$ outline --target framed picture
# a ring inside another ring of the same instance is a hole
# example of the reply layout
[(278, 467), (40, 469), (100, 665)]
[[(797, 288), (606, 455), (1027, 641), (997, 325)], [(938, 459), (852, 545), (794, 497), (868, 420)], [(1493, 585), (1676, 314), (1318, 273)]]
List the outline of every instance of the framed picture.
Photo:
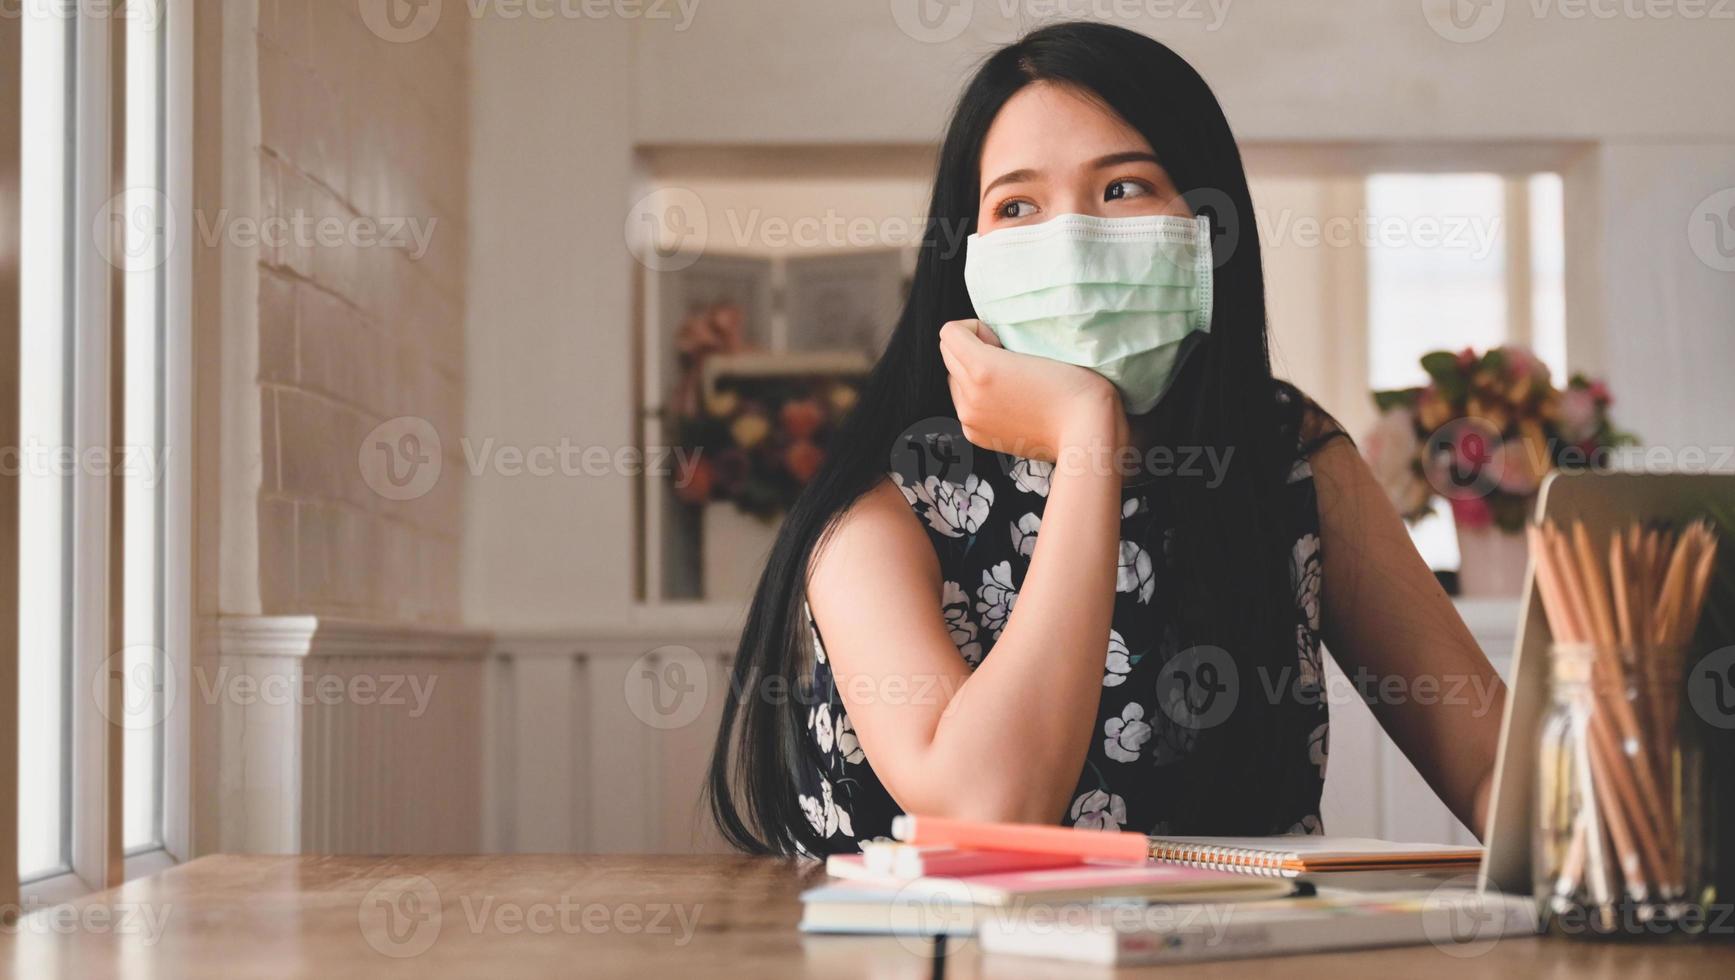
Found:
[(874, 249), (831, 255), (791, 258), (785, 262), (786, 287), (787, 347), (790, 351), (851, 351), (877, 357), (889, 338), (904, 301), (906, 290), (901, 249)]

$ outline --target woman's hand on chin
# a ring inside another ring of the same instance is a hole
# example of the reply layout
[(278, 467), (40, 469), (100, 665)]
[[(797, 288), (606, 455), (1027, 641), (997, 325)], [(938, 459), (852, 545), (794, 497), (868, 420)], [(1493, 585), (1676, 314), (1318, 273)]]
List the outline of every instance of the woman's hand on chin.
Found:
[(1108, 464), (1129, 441), (1125, 413), (1115, 387), (1095, 371), (1058, 361), (1004, 350), (992, 329), (977, 319), (945, 323), (940, 332), (941, 353), (949, 372), (949, 386), (964, 436), (973, 444), (1012, 455), (1055, 462), (1063, 450), (1084, 451)]

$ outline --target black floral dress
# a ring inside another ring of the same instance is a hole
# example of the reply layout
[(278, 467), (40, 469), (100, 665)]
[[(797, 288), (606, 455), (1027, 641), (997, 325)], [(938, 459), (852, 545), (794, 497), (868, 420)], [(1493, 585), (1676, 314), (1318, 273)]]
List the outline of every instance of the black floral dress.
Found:
[[(1216, 660), (1227, 655), (1210, 647), (1179, 649), (1171, 584), (1181, 572), (1169, 560), (1173, 529), (1153, 502), (1162, 499), (1149, 481), (1124, 488), (1114, 616), (1106, 648), (1096, 732), (1063, 825), (1169, 834), (1178, 799), (1209, 792), (1213, 775), (1192, 764), (1198, 743), (1232, 706), (1232, 698), (1217, 698), (1233, 666)], [(944, 584), (939, 609), (960, 656), (974, 668), (989, 656), (1014, 607), (1039, 536), (1053, 468), (1047, 463), (977, 450), (962, 480), (895, 470), (889, 474), (926, 530), (937, 554)], [(1283, 685), (1275, 708), (1287, 776), (1270, 794), (1269, 833), (1324, 833), (1318, 811), (1328, 751), (1328, 706), (1321, 692), (1320, 609), (1321, 561), (1317, 506), (1312, 472), (1305, 459), (1297, 459), (1288, 481), (1296, 628), (1294, 683)], [(797, 774), (800, 806), (828, 853), (855, 851), (862, 840), (889, 835), (891, 819), (902, 812), (876, 776), (840, 699), (818, 628), (809, 614), (813, 659), (807, 727), (818, 761)]]

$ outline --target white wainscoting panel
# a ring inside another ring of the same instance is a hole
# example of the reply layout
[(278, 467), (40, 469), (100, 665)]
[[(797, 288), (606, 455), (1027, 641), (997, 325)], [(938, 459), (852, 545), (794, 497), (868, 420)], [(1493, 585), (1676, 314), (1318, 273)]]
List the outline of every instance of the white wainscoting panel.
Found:
[[(489, 849), (502, 852), (693, 853), (723, 849), (701, 806), (703, 786), (738, 632), (738, 609), (689, 611), (659, 617), (663, 622), (610, 625), (582, 632), (505, 634), (496, 636), (489, 669), (491, 717), (488, 724), (491, 801), (487, 821)], [(644, 697), (668, 697), (669, 717), (644, 708)]]
[[(739, 608), (696, 607), (635, 615), (623, 622), (557, 633), (500, 633), (381, 626), (308, 617), (228, 617), (219, 622), (219, 667), (194, 681), (216, 705), (222, 736), (217, 789), (220, 848), (225, 851), (343, 853), (583, 852), (703, 853), (724, 849), (702, 805), (702, 792), (739, 628)], [(1470, 843), (1471, 839), (1358, 700), (1339, 698), (1332, 703), (1331, 756), (1322, 811), (1329, 834)], [(1466, 621), (1502, 676), (1510, 662), (1517, 617), (1515, 602), (1460, 602)], [(1329, 682), (1344, 690), (1342, 674), (1327, 660)]]
[(219, 621), (217, 667), (196, 672), (194, 695), (216, 705), (221, 732), (218, 783), (219, 848), (224, 851), (279, 853), (463, 853), (483, 849), (485, 675), (488, 635), (479, 632), (380, 625), (303, 616), (226, 617)]
[[(1455, 817), (1379, 725), (1367, 705), (1356, 698), (1337, 697), (1331, 703), (1330, 751), (1321, 819), (1328, 834), (1426, 842), (1475, 844), (1472, 832)], [(1457, 600), (1458, 610), (1497, 672), (1507, 680), (1517, 634), (1518, 604), (1516, 600)], [(1325, 665), (1328, 690), (1351, 691), (1341, 669), (1327, 656)]]

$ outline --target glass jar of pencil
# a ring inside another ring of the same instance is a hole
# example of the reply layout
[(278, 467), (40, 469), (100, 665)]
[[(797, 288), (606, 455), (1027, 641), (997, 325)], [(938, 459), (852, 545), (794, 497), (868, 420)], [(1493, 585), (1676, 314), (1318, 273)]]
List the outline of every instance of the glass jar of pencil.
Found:
[(1703, 929), (1710, 902), (1703, 758), (1697, 726), (1684, 723), (1681, 705), (1683, 658), (1702, 612), (1704, 584), (1715, 561), (1716, 539), (1705, 525), (1694, 525), (1678, 535), (1615, 534), (1606, 548), (1595, 548), (1584, 527), (1532, 529), (1537, 581), (1553, 637), (1551, 707), (1540, 731), (1533, 849), (1534, 883), (1545, 921), (1553, 931), (1576, 936), (1644, 938), (1694, 934)]

